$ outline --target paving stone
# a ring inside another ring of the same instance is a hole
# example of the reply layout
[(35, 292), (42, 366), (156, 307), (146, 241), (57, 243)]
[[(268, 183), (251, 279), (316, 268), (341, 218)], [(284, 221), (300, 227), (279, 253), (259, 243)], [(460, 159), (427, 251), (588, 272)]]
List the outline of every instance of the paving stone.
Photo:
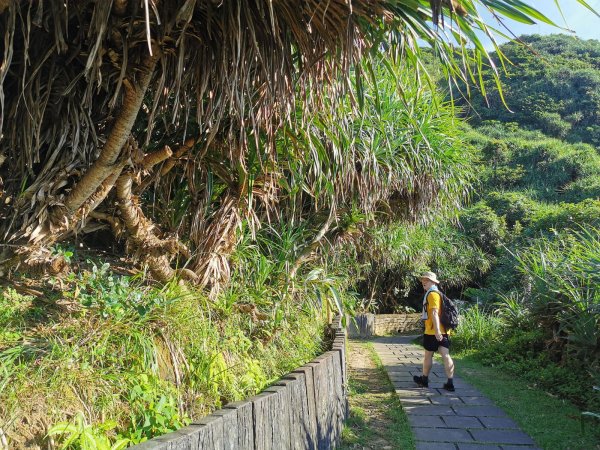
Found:
[(415, 382), (413, 381), (400, 381), (392, 380), (392, 382), (393, 386), (397, 389), (410, 388), (415, 386)]
[(518, 429), (519, 427), (512, 419), (505, 417), (480, 417), (479, 420), (483, 423), (486, 428), (501, 428)]
[(470, 406), (466, 405), (462, 406), (458, 405), (454, 405), (453, 409), (457, 415), (462, 416), (484, 416), (505, 417), (506, 413), (501, 409), (495, 406)]
[(445, 382), (447, 379), (445, 373), (440, 373), (430, 372), (429, 377), (431, 379), (443, 379)]
[(454, 414), (452, 408), (446, 406), (430, 405), (424, 406), (409, 406), (403, 407), (408, 415), (435, 415), (439, 416), (446, 415), (450, 415)]
[(489, 445), (477, 443), (475, 444), (462, 443), (458, 444), (458, 449), (461, 450), (492, 450), (496, 449), (497, 450), (501, 450), (501, 447), (500, 447), (496, 445)]
[(484, 429), (480, 430), (471, 430), (471, 432), (476, 441), (481, 442), (504, 444), (514, 444), (535, 445), (534, 441), (525, 433), (519, 430), (505, 430)]
[(451, 392), (444, 389), (433, 389), (435, 390), (432, 390), (434, 396), (441, 396), (453, 398), (459, 398), (462, 396), (455, 392)]
[(431, 428), (413, 427), (413, 430), (416, 440), (424, 440), (438, 442), (474, 442), (473, 438), (469, 432), (463, 429), (441, 428)]
[(404, 373), (398, 373), (390, 374), (389, 377), (392, 381), (409, 381), (414, 382), (412, 376), (411, 377), (407, 371), (404, 375)]
[(447, 428), (445, 424), (439, 416), (418, 416), (414, 415), (412, 416), (408, 416), (409, 421), (413, 427), (432, 428)]
[(485, 397), (477, 396), (461, 396), (462, 401), (466, 404), (469, 405), (493, 405), (494, 403), (489, 399)]
[(431, 401), (427, 398), (419, 397), (402, 397), (404, 398), (399, 398), (403, 406), (416, 405), (431, 405)]
[(410, 370), (409, 370), (400, 363), (401, 364), (389, 365), (384, 364), (383, 367), (390, 373), (407, 372), (409, 373), (417, 369), (410, 368)]
[(416, 450), (456, 450), (455, 444), (449, 443), (432, 442), (416, 441)]
[(440, 393), (443, 395), (448, 395), (464, 397), (483, 396), (481, 392), (473, 388), (469, 387), (460, 387), (455, 385), (456, 390), (454, 392), (450, 392), (443, 389), (439, 388)]
[(397, 388), (396, 393), (400, 396), (422, 396), (427, 397), (437, 395), (436, 391), (431, 391), (426, 389), (414, 387), (409, 387), (407, 388)]
[(444, 389), (443, 390), (443, 385), (447, 382), (447, 378), (441, 379), (431, 379), (430, 377), (429, 382), (429, 389), (435, 389), (440, 391), (449, 392)]
[(476, 428), (484, 428), (483, 424), (479, 420), (477, 417), (452, 416), (443, 416), (443, 420), (446, 426), (452, 428), (469, 428), (467, 429)]
[(412, 383), (412, 387), (418, 387), (416, 383), (414, 382), (413, 377), (409, 372), (399, 373), (401, 372), (397, 372), (395, 373), (391, 373), (390, 372), (389, 377), (391, 381), (404, 382), (408, 382)]
[(534, 446), (527, 446), (505, 445), (501, 445), (502, 450), (542, 450), (541, 448)]
[(429, 397), (429, 398), (432, 404), (437, 405), (462, 405), (464, 404), (460, 398), (458, 397), (454, 397), (438, 395), (433, 395)]

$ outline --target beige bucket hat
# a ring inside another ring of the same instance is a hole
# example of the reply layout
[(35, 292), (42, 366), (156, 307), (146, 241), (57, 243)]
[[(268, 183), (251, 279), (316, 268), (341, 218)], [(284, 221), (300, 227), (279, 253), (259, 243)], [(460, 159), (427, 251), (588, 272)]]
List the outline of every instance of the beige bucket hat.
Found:
[(435, 283), (435, 284), (439, 284), (440, 282), (437, 278), (436, 274), (432, 272), (424, 272), (420, 277), (421, 281), (423, 279), (427, 279)]

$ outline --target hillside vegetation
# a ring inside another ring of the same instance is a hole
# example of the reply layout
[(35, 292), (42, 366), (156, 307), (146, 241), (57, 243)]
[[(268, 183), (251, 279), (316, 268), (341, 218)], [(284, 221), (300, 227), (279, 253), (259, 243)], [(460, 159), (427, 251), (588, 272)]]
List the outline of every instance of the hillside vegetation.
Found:
[[(480, 96), (469, 99), (470, 107), (465, 103), (466, 111), (474, 125), (478, 125), (487, 120), (498, 120), (502, 122), (516, 122), (522, 128), (539, 130), (549, 136), (559, 138), (573, 143), (584, 142), (600, 146), (600, 49), (598, 40), (581, 40), (572, 36), (558, 34), (547, 36), (532, 35), (519, 38), (522, 43), (513, 42), (501, 45), (501, 52), (513, 63), (506, 66), (506, 71), (500, 71), (504, 97), (510, 110), (504, 108), (496, 87), (490, 87), (487, 96), (487, 100)], [(491, 81), (492, 72), (488, 70), (484, 77)], [(496, 56), (495, 63), (501, 64)]]
[(447, 256), (431, 265), (451, 286), (460, 284), (460, 295), (466, 302), (465, 321), (456, 338), (458, 345), (476, 352), (483, 361), (510, 372), (577, 404), (584, 410), (600, 411), (600, 395), (592, 387), (600, 385), (600, 134), (598, 115), (600, 108), (600, 42), (557, 36), (526, 36), (521, 39), (532, 47), (533, 52), (514, 43), (502, 45), (501, 50), (517, 65), (508, 67), (509, 75), (503, 78), (505, 99), (515, 113), (503, 109), (495, 92), (490, 95), (490, 108), (485, 108), (483, 98), (472, 99), (473, 109), (464, 109), (473, 128), (465, 128), (465, 138), (475, 149), (481, 162), (474, 167), (480, 177), (470, 203), (460, 214), (456, 226), (449, 226), (468, 244), (461, 244), (465, 255), (480, 251), (486, 263), (471, 271), (467, 282), (460, 283), (455, 271), (447, 269)]
[[(544, 381), (544, 387), (595, 411), (599, 402), (587, 395), (598, 373), (598, 164), (597, 107), (566, 95), (568, 89), (535, 88), (547, 95), (549, 107), (508, 116), (499, 105), (475, 118), (472, 128), (455, 114), (460, 111), (419, 76), (424, 57), (413, 43), (426, 38), (455, 79), (468, 79), (462, 64), (480, 65), (487, 58), (480, 48), (453, 61), (443, 25), (455, 23), (470, 37), (474, 28), (485, 28), (475, 8), (454, 10), (456, 2), (433, 1), (429, 12), (418, 2), (328, 2), (323, 14), (314, 14), (315, 2), (191, 2), (96, 2), (88, 0), (42, 8), (43, 2), (0, 2), (0, 21), (6, 31), (0, 49), (9, 57), (0, 70), (1, 136), (0, 151), (0, 446), (76, 449), (95, 448), (116, 450), (177, 428), (227, 403), (252, 395), (327, 347), (326, 321), (336, 312), (405, 310), (419, 306), (415, 274), (424, 269), (436, 270), (449, 288), (477, 306), (468, 310), (457, 342), (466, 347), (503, 342), (505, 351), (492, 352), (505, 366)], [(592, 52), (582, 53), (583, 89), (594, 88), (596, 69)], [(507, 11), (525, 18), (536, 11), (517, 1)], [(482, 2), (502, 15), (507, 9), (505, 1)], [(509, 91), (519, 72), (505, 82), (511, 100), (525, 97)], [(473, 334), (468, 327), (484, 314), (490, 314)], [(523, 65), (538, 66), (523, 53)]]
[[(402, 66), (378, 66), (379, 83), (363, 81), (364, 111), (355, 111), (349, 99), (332, 115), (318, 113), (308, 125), (280, 129), (277, 140), (279, 164), (286, 164), (285, 177), (277, 180), (288, 193), (280, 199), (278, 211), (262, 227), (253, 227), (251, 218), (238, 217), (222, 231), (233, 234), (235, 245), (228, 260), (227, 282), (206, 291), (175, 279), (163, 286), (154, 284), (145, 274), (126, 275), (131, 260), (121, 257), (119, 244), (98, 253), (87, 237), (51, 247), (50, 252), (67, 260), (73, 269), (69, 273), (36, 275), (24, 269), (15, 271), (0, 293), (0, 428), (14, 446), (44, 445), (50, 438), (73, 449), (99, 441), (116, 448), (137, 443), (179, 427), (231, 401), (254, 395), (285, 373), (311, 359), (327, 345), (324, 331), (328, 316), (344, 309), (351, 313), (355, 308), (354, 282), (369, 272), (368, 259), (355, 258), (366, 250), (382, 254), (385, 250), (374, 236), (384, 223), (430, 222), (434, 212), (454, 211), (466, 196), (471, 182), (469, 158), (462, 154), (462, 145), (451, 105), (404, 74)], [(173, 200), (168, 210), (154, 212), (176, 216), (179, 204)], [(223, 187), (215, 180), (212, 188), (219, 192)], [(187, 199), (186, 188), (182, 185), (181, 200)], [(433, 171), (441, 175), (439, 180), (429, 176)]]
[[(0, 446), (116, 450), (172, 430), (226, 403), (255, 393), (292, 368), (309, 360), (326, 346), (325, 325), (332, 313), (353, 309), (352, 285), (369, 267), (352, 256), (372, 245), (367, 232), (379, 224), (429, 222), (433, 210), (452, 211), (460, 205), (469, 190), (471, 179), (451, 106), (420, 83), (421, 51), (414, 43), (424, 39), (437, 49), (450, 78), (468, 78), (461, 66), (447, 56), (455, 52), (444, 36), (456, 7), (449, 2), (329, 1), (164, 1), (0, 1), (0, 184)], [(460, 9), (462, 30), (486, 29), (476, 7)], [(525, 4), (510, 8), (528, 17), (537, 13)], [(503, 16), (504, 0), (485, 3)], [(485, 52), (475, 52), (476, 59), (486, 60)]]
[[(476, 180), (469, 201), (455, 217), (439, 215), (427, 226), (394, 223), (371, 231), (375, 246), (362, 252), (371, 263), (369, 272), (356, 283), (365, 308), (381, 312), (420, 310), (422, 298), (415, 274), (427, 269), (433, 269), (443, 281), (443, 287), (451, 296), (462, 299), (465, 319), (455, 338), (459, 347), (476, 353), (481, 360), (521, 377), (561, 398), (571, 400), (583, 410), (600, 411), (600, 395), (592, 387), (600, 385), (600, 156), (598, 121), (598, 93), (600, 41), (581, 41), (566, 36), (526, 36), (522, 38), (532, 49), (512, 43), (500, 47), (517, 64), (508, 68), (510, 76), (503, 78), (505, 99), (515, 112), (505, 110), (493, 88), (489, 98), (492, 107), (484, 108), (485, 100), (476, 96), (471, 101), (472, 108), (461, 107), (468, 123), (462, 126), (461, 132)], [(534, 111), (558, 113), (567, 133), (557, 133), (548, 127), (547, 117)]]

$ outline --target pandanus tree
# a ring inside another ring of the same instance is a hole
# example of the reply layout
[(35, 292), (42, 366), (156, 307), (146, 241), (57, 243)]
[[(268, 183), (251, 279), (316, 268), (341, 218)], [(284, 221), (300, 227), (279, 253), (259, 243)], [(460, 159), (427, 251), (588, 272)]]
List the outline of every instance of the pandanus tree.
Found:
[[(511, 0), (378, 0), (374, 1), (262, 0), (154, 0), (71, 1), (0, 0), (0, 237), (0, 270), (4, 275), (20, 265), (62, 271), (64, 260), (51, 256), (47, 249), (56, 242), (106, 227), (126, 243), (127, 252), (147, 264), (155, 278), (165, 281), (177, 275), (208, 286), (227, 279), (227, 259), (236, 243), (236, 228), (244, 220), (254, 227), (287, 209), (327, 206), (308, 248), (338, 219), (337, 206), (361, 198), (373, 206), (399, 193), (390, 187), (376, 199), (356, 175), (361, 168), (351, 142), (336, 147), (323, 117), (338, 119), (337, 108), (349, 93), (354, 108), (361, 109), (360, 79), (374, 74), (359, 63), (381, 51), (421, 67), (420, 45), (427, 42), (451, 79), (475, 80), (478, 69), (490, 58), (474, 30), (491, 35), (496, 31), (483, 22), (477, 8), (488, 8), (498, 17), (510, 17), (524, 22), (551, 21), (525, 3)], [(319, 174), (341, 174), (341, 167), (352, 168), (337, 178), (323, 201), (313, 194), (324, 181), (323, 176), (289, 177), (295, 159), (309, 161), (316, 148), (324, 148)], [(416, 189), (409, 196), (398, 195), (407, 204), (414, 198), (427, 198)], [(310, 145), (298, 145), (298, 136), (309, 133)], [(291, 150), (281, 153), (286, 131)], [(355, 76), (355, 93), (348, 79)], [(432, 187), (423, 181), (419, 186), (426, 190)], [(289, 195), (298, 188), (303, 195)]]

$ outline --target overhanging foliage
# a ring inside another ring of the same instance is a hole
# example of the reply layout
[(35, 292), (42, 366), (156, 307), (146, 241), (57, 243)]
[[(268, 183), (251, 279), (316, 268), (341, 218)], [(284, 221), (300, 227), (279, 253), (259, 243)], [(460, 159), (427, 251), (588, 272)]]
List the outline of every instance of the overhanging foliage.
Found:
[[(65, 266), (51, 259), (46, 249), (55, 241), (108, 226), (128, 243), (128, 254), (139, 256), (157, 279), (167, 280), (177, 274), (203, 284), (218, 284), (227, 278), (227, 260), (235, 244), (235, 231), (242, 220), (250, 220), (255, 227), (269, 218), (278, 200), (279, 171), (276, 132), (297, 117), (305, 125), (313, 112), (331, 108), (332, 113), (348, 91), (351, 68), (356, 67), (355, 108), (364, 104), (360, 80), (371, 75), (355, 64), (368, 54), (385, 50), (420, 69), (420, 39), (429, 42), (451, 78), (477, 81), (477, 73), (489, 56), (474, 31), (480, 29), (490, 36), (494, 30), (483, 23), (477, 8), (488, 8), (502, 16), (529, 22), (550, 20), (523, 3), (509, 0), (463, 1), (302, 1), (142, 1), (12, 1), (0, 3), (3, 63), (0, 69), (0, 109), (1, 113), (0, 174), (3, 183), (0, 213), (3, 244), (0, 261), (4, 273), (24, 261), (30, 268), (47, 262), (57, 272)], [(321, 231), (337, 218), (333, 212), (321, 219)], [(449, 36), (459, 42), (457, 60)], [(318, 184), (305, 189), (314, 197)], [(333, 158), (326, 162), (333, 167), (341, 163)], [(318, 137), (326, 147), (327, 135)], [(476, 51), (466, 52), (469, 42)]]

